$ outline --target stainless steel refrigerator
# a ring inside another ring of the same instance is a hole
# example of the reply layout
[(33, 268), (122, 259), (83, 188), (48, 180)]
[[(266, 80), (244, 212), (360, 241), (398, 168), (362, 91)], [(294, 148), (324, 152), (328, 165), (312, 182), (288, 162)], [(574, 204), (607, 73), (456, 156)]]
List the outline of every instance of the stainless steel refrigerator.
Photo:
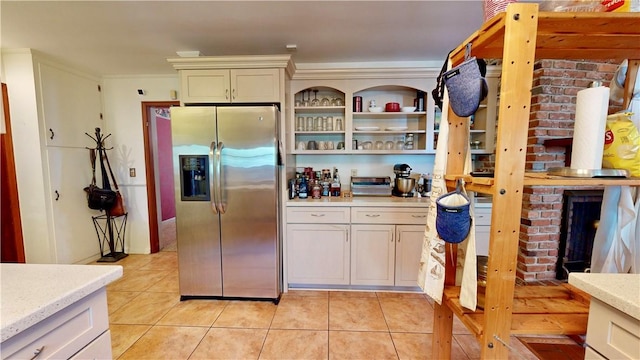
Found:
[(172, 138), (176, 204), (177, 245), (179, 266), (179, 286), (182, 299), (197, 297), (271, 299), (277, 302), (281, 292), (281, 261), (279, 215), (279, 167), (280, 163), (279, 128), (279, 109), (275, 106), (201, 106), (195, 107), (175, 107), (171, 109)]

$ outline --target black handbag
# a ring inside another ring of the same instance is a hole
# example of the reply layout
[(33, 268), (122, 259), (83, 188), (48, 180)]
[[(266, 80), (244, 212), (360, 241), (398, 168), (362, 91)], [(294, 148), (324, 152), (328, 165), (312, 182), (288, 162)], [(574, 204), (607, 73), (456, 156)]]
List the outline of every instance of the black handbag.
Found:
[[(90, 149), (90, 159), (92, 167), (92, 181), (90, 185), (84, 188), (84, 190), (87, 194), (88, 208), (96, 210), (110, 210), (115, 205), (117, 196), (116, 192), (110, 189), (108, 182), (108, 179), (102, 179), (104, 184), (106, 180), (106, 186), (102, 186), (106, 188), (101, 188), (96, 185), (95, 171), (96, 153), (96, 149)], [(103, 177), (106, 172), (102, 163), (102, 158), (101, 160), (101, 164), (103, 172)]]

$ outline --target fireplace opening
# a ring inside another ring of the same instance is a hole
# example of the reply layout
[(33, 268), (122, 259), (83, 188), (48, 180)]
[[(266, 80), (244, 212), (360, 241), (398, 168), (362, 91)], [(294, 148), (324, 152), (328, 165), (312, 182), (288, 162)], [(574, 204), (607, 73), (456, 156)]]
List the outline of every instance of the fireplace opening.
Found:
[(599, 221), (603, 194), (603, 190), (566, 190), (563, 196), (563, 206), (561, 230), (558, 257), (558, 262), (556, 268), (556, 278), (560, 280), (567, 280), (569, 272), (584, 272), (590, 268), (590, 264), (596, 230)]

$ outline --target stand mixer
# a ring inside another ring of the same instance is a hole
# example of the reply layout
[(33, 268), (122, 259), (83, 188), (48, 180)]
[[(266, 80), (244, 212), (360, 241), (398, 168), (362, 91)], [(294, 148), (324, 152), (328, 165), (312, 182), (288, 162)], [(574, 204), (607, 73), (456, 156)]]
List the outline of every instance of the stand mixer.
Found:
[(406, 164), (396, 164), (393, 169), (395, 176), (394, 182), (394, 186), (392, 192), (392, 196), (403, 197), (414, 197), (415, 178), (410, 178), (411, 169), (412, 170), (410, 166)]

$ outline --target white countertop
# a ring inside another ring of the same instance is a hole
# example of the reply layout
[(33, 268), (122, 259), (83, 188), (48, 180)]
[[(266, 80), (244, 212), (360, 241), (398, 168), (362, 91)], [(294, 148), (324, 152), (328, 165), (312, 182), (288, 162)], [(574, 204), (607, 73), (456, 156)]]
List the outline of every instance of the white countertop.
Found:
[(353, 206), (374, 207), (427, 207), (431, 200), (427, 197), (416, 197), (406, 198), (390, 196), (355, 196), (346, 198), (338, 197), (324, 197), (320, 199), (313, 199), (310, 197), (306, 199), (295, 199), (287, 201), (286, 206), (296, 206), (300, 207), (309, 206), (326, 206), (349, 207)]
[(589, 294), (593, 297), (611, 306), (636, 319), (640, 319), (640, 274), (617, 274), (595, 273), (586, 273), (570, 272), (568, 282), (577, 288)]
[(1, 341), (3, 342), (31, 326), (121, 277), (123, 272), (121, 266), (115, 265), (68, 265), (46, 264), (0, 264), (1, 284), (0, 289), (0, 307)]

